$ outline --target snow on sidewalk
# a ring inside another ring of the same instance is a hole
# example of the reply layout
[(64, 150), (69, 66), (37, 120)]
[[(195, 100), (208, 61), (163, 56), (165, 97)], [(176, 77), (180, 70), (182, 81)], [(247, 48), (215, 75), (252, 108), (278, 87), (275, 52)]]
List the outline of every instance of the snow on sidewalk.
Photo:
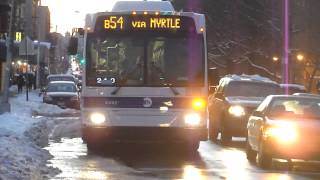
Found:
[(26, 101), (26, 98), (25, 94), (20, 94), (10, 99), (11, 108), (11, 112), (0, 115), (0, 179), (41, 179), (46, 178), (42, 175), (47, 175), (54, 174), (56, 170), (46, 166), (46, 161), (51, 158), (51, 155), (41, 147), (45, 145), (40, 139), (45, 139), (45, 143), (47, 141), (48, 131), (49, 131), (46, 127), (45, 118), (37, 118), (32, 116), (35, 114), (50, 114), (69, 113), (74, 111), (69, 109), (63, 110), (56, 106), (42, 103), (42, 97), (39, 97), (36, 91), (29, 92), (29, 101)]

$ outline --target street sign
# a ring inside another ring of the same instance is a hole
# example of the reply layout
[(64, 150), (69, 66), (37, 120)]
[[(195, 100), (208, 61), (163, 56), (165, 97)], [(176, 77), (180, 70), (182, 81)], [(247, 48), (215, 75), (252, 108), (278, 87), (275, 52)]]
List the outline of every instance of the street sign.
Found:
[(35, 54), (33, 42), (29, 37), (24, 38), (20, 43), (19, 46), (19, 55), (33, 55)]
[(22, 33), (20, 32), (16, 32), (15, 37), (15, 41), (20, 42), (21, 42), (22, 38)]

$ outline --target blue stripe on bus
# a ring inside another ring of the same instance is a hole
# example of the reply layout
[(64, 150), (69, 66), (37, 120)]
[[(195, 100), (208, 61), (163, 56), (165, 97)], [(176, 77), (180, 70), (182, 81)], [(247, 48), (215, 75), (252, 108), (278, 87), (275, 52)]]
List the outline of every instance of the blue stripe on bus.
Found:
[[(114, 108), (159, 108), (165, 106), (169, 107), (170, 108), (188, 108), (192, 107), (192, 99), (194, 98), (186, 97), (170, 97), (172, 98), (164, 97), (111, 97), (84, 97), (84, 99), (83, 104), (85, 108), (103, 108), (107, 107)], [(152, 103), (147, 104), (149, 103), (151, 98)]]

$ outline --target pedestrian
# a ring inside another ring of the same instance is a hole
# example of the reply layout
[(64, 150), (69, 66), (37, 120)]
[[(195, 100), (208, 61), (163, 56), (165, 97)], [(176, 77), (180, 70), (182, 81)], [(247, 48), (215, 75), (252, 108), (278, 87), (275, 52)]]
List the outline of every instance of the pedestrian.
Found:
[(24, 78), (22, 74), (18, 74), (20, 75), (17, 77), (18, 93), (22, 93), (22, 91), (24, 83)]
[(33, 82), (32, 80), (33, 85), (33, 89), (36, 90), (37, 86), (36, 85), (37, 78), (36, 75), (33, 75)]
[(29, 91), (32, 89), (33, 81), (34, 77), (32, 73), (27, 73), (26, 76), (28, 79), (27, 87)]

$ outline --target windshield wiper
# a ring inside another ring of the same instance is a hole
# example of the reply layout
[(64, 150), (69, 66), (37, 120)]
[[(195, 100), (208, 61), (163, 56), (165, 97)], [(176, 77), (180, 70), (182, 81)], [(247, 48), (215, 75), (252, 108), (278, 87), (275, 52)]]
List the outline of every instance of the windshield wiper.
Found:
[(174, 94), (174, 95), (178, 96), (176, 95), (180, 95), (180, 94), (177, 90), (177, 89), (171, 86), (169, 86), (169, 87)]
[[(164, 80), (164, 84), (168, 84), (168, 85), (170, 89), (173, 93), (175, 96), (180, 95), (180, 94), (177, 89), (173, 87), (166, 81), (168, 79), (166, 77), (162, 76), (161, 80)], [(160, 74), (163, 75), (164, 74), (162, 70), (154, 65), (155, 64), (150, 65)]]
[(111, 93), (111, 95), (116, 95), (121, 88), (121, 85), (120, 87), (116, 87)]

